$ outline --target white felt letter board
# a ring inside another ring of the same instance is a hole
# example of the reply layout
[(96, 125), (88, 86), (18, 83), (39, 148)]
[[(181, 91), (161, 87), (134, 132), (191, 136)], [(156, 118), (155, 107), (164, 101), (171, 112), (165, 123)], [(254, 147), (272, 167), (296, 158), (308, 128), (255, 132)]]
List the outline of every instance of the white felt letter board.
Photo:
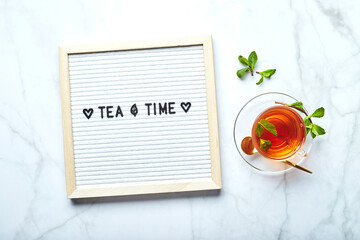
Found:
[(165, 40), (73, 46), (60, 46), (60, 73), (62, 92), (63, 123), (67, 196), (74, 198), (187, 191), (221, 189), (220, 163), (212, 41), (211, 36), (199, 37)]

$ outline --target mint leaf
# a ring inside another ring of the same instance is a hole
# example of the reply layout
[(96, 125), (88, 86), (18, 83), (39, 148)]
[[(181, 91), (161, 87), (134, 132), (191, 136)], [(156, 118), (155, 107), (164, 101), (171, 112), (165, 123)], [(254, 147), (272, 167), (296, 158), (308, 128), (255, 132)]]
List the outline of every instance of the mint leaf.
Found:
[(260, 149), (266, 151), (266, 153), (271, 146), (271, 141), (262, 139), (260, 139)]
[(311, 125), (312, 125), (309, 119), (305, 118), (304, 121), (306, 128), (307, 135), (309, 132), (310, 130), (311, 132)]
[(324, 116), (325, 110), (322, 106), (321, 108), (318, 108), (317, 111), (316, 109), (314, 113), (307, 117), (309, 118), (313, 117), (320, 118)]
[(326, 133), (324, 129), (321, 127), (315, 124), (312, 124), (311, 132), (315, 134), (317, 136), (324, 135)]
[(277, 132), (275, 126), (267, 121), (266, 119), (261, 119), (259, 122), (260, 125), (265, 129), (272, 133), (273, 135), (277, 137)]
[(251, 70), (252, 69), (254, 69), (256, 63), (258, 58), (256, 52), (254, 51), (252, 52), (251, 52), (248, 58), (248, 61), (250, 65)]
[(255, 72), (260, 75), (261, 75), (261, 76), (260, 80), (255, 84), (259, 85), (263, 82), (263, 78), (265, 77), (267, 78), (271, 78), (271, 77), (276, 71), (276, 69), (270, 69), (266, 70), (262, 72)]
[(303, 110), (304, 110), (303, 103), (301, 102), (296, 102), (291, 104), (288, 106), (292, 106), (297, 107)]
[(237, 71), (237, 75), (240, 79), (241, 78), (245, 75), (246, 72), (250, 70), (249, 67), (248, 67), (241, 69)]
[(260, 85), (263, 81), (263, 77), (262, 75), (260, 79), (256, 84), (256, 85)]
[(315, 124), (308, 124), (310, 125), (306, 126), (307, 130), (308, 133), (310, 131), (312, 137), (315, 138), (317, 136), (324, 135), (326, 133), (324, 129), (321, 127)]
[(255, 130), (256, 136), (259, 138), (263, 135), (264, 131), (263, 127), (259, 124), (257, 124), (257, 126)]
[(267, 78), (271, 78), (271, 77), (274, 73), (275, 75), (276, 69), (269, 69), (267, 70), (266, 70), (262, 72), (258, 73), (261, 75)]
[(238, 58), (240, 62), (241, 63), (246, 66), (250, 66), (250, 64), (248, 60), (244, 57), (240, 55)]
[(312, 132), (310, 132), (313, 139), (317, 136), (311, 131)]

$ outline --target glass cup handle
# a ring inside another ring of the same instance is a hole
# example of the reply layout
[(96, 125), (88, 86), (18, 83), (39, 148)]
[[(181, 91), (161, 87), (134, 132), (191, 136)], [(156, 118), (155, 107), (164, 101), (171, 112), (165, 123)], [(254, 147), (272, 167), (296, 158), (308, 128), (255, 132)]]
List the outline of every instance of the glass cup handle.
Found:
[(299, 155), (303, 157), (307, 157), (307, 152), (302, 149), (298, 152)]

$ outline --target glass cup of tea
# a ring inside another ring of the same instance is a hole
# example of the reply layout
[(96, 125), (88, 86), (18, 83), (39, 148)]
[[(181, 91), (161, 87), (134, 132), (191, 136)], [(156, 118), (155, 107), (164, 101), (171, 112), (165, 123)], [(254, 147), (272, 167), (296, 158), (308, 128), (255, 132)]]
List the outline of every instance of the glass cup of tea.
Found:
[[(281, 173), (294, 167), (310, 173), (310, 171), (298, 165), (307, 157), (312, 143), (312, 138), (306, 138), (306, 127), (301, 113), (287, 106), (282, 105), (281, 103), (290, 104), (298, 100), (286, 94), (280, 93), (266, 93), (255, 97), (246, 103), (237, 116), (234, 126), (234, 139), (237, 149), (244, 160), (255, 169), (265, 173)], [(276, 136), (264, 127), (261, 136), (256, 132), (260, 121), (263, 119), (274, 126), (277, 132)]]

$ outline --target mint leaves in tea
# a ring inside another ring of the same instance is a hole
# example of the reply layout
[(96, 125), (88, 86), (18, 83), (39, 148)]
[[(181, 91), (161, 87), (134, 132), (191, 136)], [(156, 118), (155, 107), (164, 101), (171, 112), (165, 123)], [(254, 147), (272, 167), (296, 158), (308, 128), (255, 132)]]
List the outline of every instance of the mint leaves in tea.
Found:
[(306, 136), (306, 127), (303, 119), (296, 111), (291, 108), (284, 106), (275, 106), (266, 110), (258, 116), (253, 125), (252, 132), (252, 139), (254, 146), (258, 152), (267, 157), (272, 159), (279, 160), (287, 158), (296, 153), (304, 144)]

